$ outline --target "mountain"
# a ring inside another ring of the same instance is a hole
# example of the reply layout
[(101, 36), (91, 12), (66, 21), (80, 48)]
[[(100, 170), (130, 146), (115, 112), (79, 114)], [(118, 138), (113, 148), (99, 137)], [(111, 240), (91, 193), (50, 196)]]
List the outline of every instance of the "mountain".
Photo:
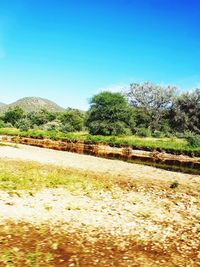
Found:
[(20, 99), (15, 102), (8, 105), (5, 105), (1, 106), (0, 104), (0, 114), (5, 113), (9, 108), (13, 108), (17, 106), (21, 107), (25, 112), (40, 111), (38, 110), (44, 109), (54, 112), (59, 112), (64, 111), (64, 108), (61, 107), (54, 102), (47, 99), (42, 98), (38, 97), (27, 97)]
[(7, 104), (0, 102), (0, 107), (5, 106)]

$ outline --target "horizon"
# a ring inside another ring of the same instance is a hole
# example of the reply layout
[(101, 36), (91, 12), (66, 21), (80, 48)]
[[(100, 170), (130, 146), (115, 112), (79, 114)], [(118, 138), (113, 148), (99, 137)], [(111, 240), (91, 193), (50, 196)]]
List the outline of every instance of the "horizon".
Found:
[[(72, 106), (63, 106), (54, 100), (51, 99), (47, 97), (36, 96), (32, 95), (33, 96), (24, 96), (20, 98), (18, 98), (14, 100), (13, 101), (8, 103), (9, 102), (4, 102), (0, 100), (0, 104), (9, 105), (10, 105), (20, 100), (22, 100), (28, 98), (40, 98), (46, 100), (52, 101), (53, 102), (62, 108), (66, 109), (69, 108), (80, 109), (78, 110), (87, 111), (89, 108), (89, 100), (88, 103), (87, 107), (86, 107), (82, 109), (77, 106), (76, 107)], [(120, 88), (112, 89), (114, 88), (110, 88), (106, 89), (106, 88), (102, 90), (100, 88), (99, 92), (95, 93), (97, 94), (103, 91), (117, 92), (122, 93), (123, 93), (122, 90), (120, 92)], [(182, 92), (188, 92), (196, 88), (191, 88), (187, 90), (182, 91), (184, 90), (181, 91)], [(178, 89), (180, 89), (181, 88), (177, 88), (177, 89), (177, 95), (180, 91)], [(92, 97), (91, 95), (90, 99)]]
[(138, 0), (82, 1), (59, 1), (45, 0), (41, 2), (32, 0), (24, 1), (11, 0), (7, 3), (0, 3), (0, 77), (1, 95), (0, 102), (9, 104), (29, 95), (45, 98), (55, 102), (64, 108), (71, 107), (86, 110), (89, 106), (88, 101), (93, 95), (103, 90), (118, 91), (131, 83), (150, 81), (156, 84), (173, 84), (181, 90), (190, 90), (200, 86), (200, 69), (199, 28), (200, 2), (196, 0), (174, 0)]

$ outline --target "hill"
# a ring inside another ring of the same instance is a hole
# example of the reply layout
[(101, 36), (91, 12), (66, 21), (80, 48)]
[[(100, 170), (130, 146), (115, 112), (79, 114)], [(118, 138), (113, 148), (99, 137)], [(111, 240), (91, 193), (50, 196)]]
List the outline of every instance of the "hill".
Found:
[(7, 104), (0, 102), (0, 107), (5, 106)]
[(64, 111), (64, 110), (65, 109), (58, 105), (54, 102), (47, 99), (42, 98), (38, 97), (27, 97), (20, 99), (8, 105), (1, 105), (0, 103), (0, 114), (5, 113), (9, 108), (13, 108), (17, 106), (21, 107), (25, 112), (27, 112), (38, 111), (42, 109), (46, 109), (49, 111), (55, 112), (59, 112)]

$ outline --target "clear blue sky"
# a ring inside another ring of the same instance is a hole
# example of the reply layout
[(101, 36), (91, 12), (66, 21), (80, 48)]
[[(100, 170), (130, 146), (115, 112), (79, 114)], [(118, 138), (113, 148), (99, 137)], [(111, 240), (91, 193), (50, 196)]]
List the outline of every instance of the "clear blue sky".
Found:
[(1, 0), (0, 6), (0, 101), (8, 103), (25, 96), (39, 96), (48, 98), (65, 107), (70, 106), (85, 109), (89, 98), (100, 90), (108, 88), (114, 90), (135, 81), (140, 82), (149, 80), (156, 83), (171, 84), (187, 89), (200, 85), (200, 0), (194, 0), (52, 0)]

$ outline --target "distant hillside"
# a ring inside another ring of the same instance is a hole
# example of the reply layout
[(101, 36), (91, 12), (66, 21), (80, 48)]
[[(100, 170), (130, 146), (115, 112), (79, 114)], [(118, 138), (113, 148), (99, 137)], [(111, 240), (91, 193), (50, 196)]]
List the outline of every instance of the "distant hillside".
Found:
[(0, 103), (0, 107), (7, 105), (1, 102)]
[(8, 105), (1, 105), (0, 103), (0, 114), (4, 113), (5, 112), (10, 108), (13, 108), (17, 106), (21, 107), (25, 112), (27, 112), (38, 111), (42, 109), (46, 109), (49, 111), (55, 112), (59, 112), (64, 111), (64, 108), (61, 107), (54, 102), (47, 99), (42, 98), (38, 97), (27, 97), (20, 99), (15, 102)]

